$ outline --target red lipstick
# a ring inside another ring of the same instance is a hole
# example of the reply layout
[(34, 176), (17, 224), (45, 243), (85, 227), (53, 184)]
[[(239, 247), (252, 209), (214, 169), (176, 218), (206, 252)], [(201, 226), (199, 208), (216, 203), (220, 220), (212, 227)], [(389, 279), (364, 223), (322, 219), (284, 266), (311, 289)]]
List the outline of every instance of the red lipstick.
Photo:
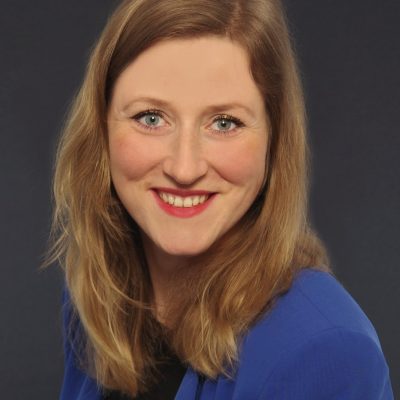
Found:
[(202, 190), (186, 190), (170, 188), (162, 187), (157, 187), (152, 189), (162, 192), (168, 193), (182, 197), (208, 195), (215, 193), (215, 192), (206, 191)]
[(175, 192), (183, 193), (182, 191), (174, 190), (174, 193), (171, 193), (171, 189), (167, 190), (163, 190), (157, 188), (150, 191), (152, 192), (156, 202), (161, 209), (168, 214), (176, 217), (183, 218), (187, 218), (195, 216), (201, 213), (207, 209), (213, 201), (217, 194), (211, 192), (197, 191), (183, 191), (187, 197), (189, 192), (192, 196), (197, 195), (209, 194), (209, 197), (204, 203), (189, 207), (178, 207), (167, 203), (162, 200), (157, 192), (158, 190), (169, 193), (174, 194), (184, 197), (183, 195)]

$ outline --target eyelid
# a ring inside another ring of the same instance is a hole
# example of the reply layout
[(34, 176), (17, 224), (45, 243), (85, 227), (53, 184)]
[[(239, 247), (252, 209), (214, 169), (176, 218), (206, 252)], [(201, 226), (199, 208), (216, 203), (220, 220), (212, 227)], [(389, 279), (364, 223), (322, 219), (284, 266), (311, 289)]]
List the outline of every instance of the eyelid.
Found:
[(153, 114), (162, 117), (164, 117), (164, 115), (160, 110), (154, 109), (147, 109), (145, 110), (140, 112), (131, 117), (131, 119), (133, 119), (137, 120), (144, 116), (148, 115), (149, 114)]

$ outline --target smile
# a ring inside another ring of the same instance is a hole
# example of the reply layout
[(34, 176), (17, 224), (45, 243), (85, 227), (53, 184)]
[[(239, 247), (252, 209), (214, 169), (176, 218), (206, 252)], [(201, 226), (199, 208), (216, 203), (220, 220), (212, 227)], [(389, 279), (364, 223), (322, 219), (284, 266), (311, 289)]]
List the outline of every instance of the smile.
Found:
[(172, 195), (169, 193), (159, 192), (155, 190), (151, 190), (158, 206), (166, 213), (172, 216), (180, 218), (188, 218), (193, 217), (203, 212), (212, 204), (214, 199), (217, 197), (217, 193), (213, 193), (209, 195), (193, 196), (182, 197), (180, 196)]
[(158, 192), (159, 197), (166, 203), (174, 206), (175, 207), (184, 207), (186, 208), (196, 206), (200, 204), (202, 204), (206, 201), (207, 201), (210, 196), (211, 195), (192, 196), (184, 197), (173, 195), (169, 193), (162, 192)]

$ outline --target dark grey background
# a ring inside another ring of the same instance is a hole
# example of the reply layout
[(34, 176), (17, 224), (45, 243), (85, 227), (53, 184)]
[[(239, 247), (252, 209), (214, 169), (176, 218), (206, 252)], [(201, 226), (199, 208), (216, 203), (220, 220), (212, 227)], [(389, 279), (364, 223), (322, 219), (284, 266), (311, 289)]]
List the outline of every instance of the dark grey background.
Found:
[[(398, 156), (400, 148), (400, 77), (400, 2), (367, 0), (285, 0), (299, 56), (307, 102), (313, 159), (311, 210), (314, 224), (328, 247), (337, 276), (367, 314), (376, 328), (391, 371), (392, 383), (396, 394), (400, 396), (399, 291), (400, 162)], [(45, 249), (51, 214), (50, 184), (55, 143), (69, 103), (81, 81), (90, 49), (117, 1), (105, 0), (68, 1), (46, 0), (2, 0), (0, 16), (0, 168), (1, 188), (0, 205), (1, 273), (0, 308), (2, 323), (0, 334), (0, 397), (10, 399), (56, 399), (62, 382), (63, 366), (60, 323), (61, 272), (56, 266), (40, 273), (38, 267)]]

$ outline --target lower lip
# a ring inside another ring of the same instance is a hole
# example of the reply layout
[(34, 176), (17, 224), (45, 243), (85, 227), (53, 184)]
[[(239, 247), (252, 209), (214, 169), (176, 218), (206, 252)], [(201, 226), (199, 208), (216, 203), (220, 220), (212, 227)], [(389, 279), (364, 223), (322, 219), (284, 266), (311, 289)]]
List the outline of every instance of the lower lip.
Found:
[(212, 194), (204, 203), (194, 206), (190, 207), (176, 207), (172, 205), (166, 203), (160, 198), (156, 190), (151, 190), (154, 196), (157, 203), (164, 211), (170, 215), (177, 217), (183, 218), (187, 218), (192, 217), (201, 213), (206, 210), (216, 196), (216, 193)]

